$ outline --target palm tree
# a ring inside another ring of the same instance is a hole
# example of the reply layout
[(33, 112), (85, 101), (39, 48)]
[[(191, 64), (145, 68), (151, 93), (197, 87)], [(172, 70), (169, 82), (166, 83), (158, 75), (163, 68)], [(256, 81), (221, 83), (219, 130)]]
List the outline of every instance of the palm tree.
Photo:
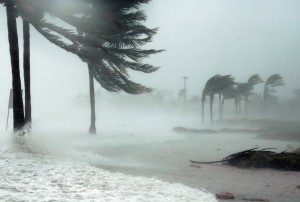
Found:
[(202, 121), (204, 121), (204, 103), (206, 100), (206, 95), (209, 95), (210, 97), (210, 112), (211, 122), (213, 122), (213, 102), (214, 94), (219, 94), (219, 110), (221, 110), (221, 106), (220, 108), (221, 102), (221, 95), (223, 90), (235, 84), (234, 82), (234, 78), (229, 75), (222, 76), (220, 75), (216, 75), (212, 77), (207, 81), (205, 86), (202, 92)]
[(255, 75), (250, 76), (248, 80), (248, 82), (244, 83), (238, 83), (236, 88), (237, 92), (237, 96), (239, 109), (239, 113), (241, 113), (241, 101), (244, 96), (245, 102), (245, 113), (247, 117), (247, 114), (248, 102), (249, 96), (253, 94), (254, 86), (262, 82), (263, 82), (259, 75), (257, 74), (253, 74)]
[(277, 91), (276, 90), (275, 88), (279, 86), (283, 86), (284, 84), (283, 77), (281, 75), (277, 74), (273, 74), (267, 79), (265, 83), (263, 96), (264, 104), (263, 109), (264, 107), (264, 115), (266, 111), (266, 103), (268, 98), (274, 95), (271, 94)]
[(255, 74), (251, 76), (248, 80), (248, 88), (247, 88), (248, 90), (244, 92), (245, 98), (245, 113), (247, 117), (248, 105), (248, 99), (251, 94), (253, 94), (254, 86), (258, 84), (263, 82), (263, 81), (258, 74)]
[(237, 110), (238, 104), (237, 91), (234, 85), (233, 85), (227, 88), (222, 91), (222, 96), (223, 96), (221, 104), (221, 117), (220, 117), (222, 120), (223, 116), (223, 110), (225, 102), (225, 100), (234, 99), (235, 103), (235, 113), (237, 118)]
[[(128, 93), (137, 94), (150, 91), (151, 89), (131, 81), (128, 78), (127, 69), (130, 69), (147, 73), (157, 70), (158, 68), (148, 64), (141, 63), (141, 59), (156, 53), (161, 52), (161, 50), (141, 50), (139, 46), (151, 41), (153, 36), (157, 31), (157, 29), (150, 29), (139, 23), (147, 18), (145, 14), (137, 9), (140, 4), (150, 2), (147, 0), (105, 1), (106, 5), (101, 1), (84, 1), (76, 0), (70, 1), (75, 9), (71, 10), (67, 8), (53, 9), (55, 4), (62, 1), (54, 0), (42, 0), (38, 1), (33, 1), (33, 9), (27, 9), (21, 3), (19, 6), (19, 12), (23, 19), (28, 21), (44, 36), (51, 42), (60, 47), (78, 56), (85, 62), (90, 63), (90, 70), (97, 81), (106, 89), (110, 91), (124, 91)], [(34, 15), (43, 9), (87, 34), (86, 36), (81, 36), (69, 30), (48, 22), (44, 19), (39, 19)], [(70, 44), (62, 40), (64, 38), (72, 42)], [(108, 21), (99, 20), (101, 16)], [(103, 12), (99, 12), (102, 8)]]
[(16, 22), (16, 15), (17, 15), (15, 7), (14, 1), (1, 1), (0, 3), (5, 3), (7, 16), (8, 34), (11, 62), (12, 72), (12, 76), (13, 98), (13, 121), (14, 119), (13, 126), (15, 132), (23, 127), (25, 122), (24, 117), (24, 112), (22, 96), (21, 83), (20, 77), (19, 62), (19, 51), (18, 38)]
[[(146, 19), (145, 14), (137, 9), (141, 3), (149, 3), (149, 0), (129, 0), (123, 1), (119, 0), (105, 1), (97, 1), (65, 0), (63, 3), (69, 2), (71, 4), (58, 5), (62, 2), (58, 0), (41, 0), (37, 1), (33, 0), (16, 1), (18, 13), (23, 19), (35, 27), (37, 31), (47, 38), (51, 42), (60, 47), (80, 57), (83, 61), (88, 63), (89, 71), (98, 82), (107, 90), (116, 92), (121, 90), (132, 94), (139, 94), (145, 92), (149, 92), (151, 89), (131, 81), (128, 78), (129, 76), (126, 69), (130, 69), (147, 73), (157, 70), (158, 68), (151, 65), (142, 63), (141, 59), (153, 54), (160, 52), (162, 50), (143, 50), (138, 47), (151, 41), (154, 34), (156, 33), (157, 29), (149, 29), (140, 23)], [(77, 29), (85, 33), (85, 36), (81, 36), (68, 29), (65, 29), (47, 21), (44, 17), (45, 13), (49, 13), (53, 16), (58, 18)], [(71, 44), (63, 41), (63, 38), (71, 41)], [(6, 1), (0, 0), (0, 4)]]

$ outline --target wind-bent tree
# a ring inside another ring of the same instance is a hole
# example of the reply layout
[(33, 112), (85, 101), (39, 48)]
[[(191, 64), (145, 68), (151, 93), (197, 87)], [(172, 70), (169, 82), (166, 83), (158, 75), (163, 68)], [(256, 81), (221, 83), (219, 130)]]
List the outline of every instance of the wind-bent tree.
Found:
[(223, 112), (225, 101), (225, 100), (234, 99), (235, 105), (235, 114), (237, 118), (237, 112), (238, 102), (237, 91), (234, 85), (231, 86), (227, 88), (222, 91), (222, 95), (221, 110), (221, 117), (220, 117), (222, 120), (223, 116)]
[(24, 110), (22, 97), (21, 82), (20, 78), (19, 59), (19, 51), (18, 36), (16, 22), (16, 18), (17, 14), (15, 6), (14, 1), (5, 1), (1, 0), (0, 3), (5, 3), (7, 16), (8, 37), (9, 41), (9, 45), (11, 61), (12, 75), (13, 98), (13, 127), (15, 132), (23, 127), (25, 122), (24, 117)]
[(209, 95), (210, 97), (210, 112), (211, 122), (213, 122), (213, 104), (214, 94), (219, 94), (219, 110), (221, 110), (220, 106), (221, 104), (221, 95), (223, 90), (229, 87), (234, 85), (234, 78), (229, 75), (222, 76), (220, 75), (216, 75), (212, 77), (207, 81), (205, 86), (202, 92), (202, 121), (204, 121), (204, 103), (206, 100), (206, 95)]
[(247, 117), (248, 105), (248, 100), (249, 96), (253, 94), (254, 86), (258, 84), (263, 82), (263, 81), (258, 74), (256, 74), (252, 75), (248, 80), (248, 83), (247, 83), (249, 87), (248, 90), (249, 91), (244, 92), (245, 100), (245, 113)]
[(245, 103), (245, 115), (247, 116), (248, 105), (249, 97), (249, 96), (253, 94), (254, 86), (262, 82), (263, 82), (259, 75), (257, 74), (253, 74), (255, 75), (250, 76), (247, 83), (238, 83), (236, 88), (237, 92), (237, 96), (239, 109), (239, 113), (241, 113), (241, 101), (244, 97)]
[(263, 107), (264, 111), (264, 115), (266, 113), (267, 99), (275, 95), (271, 94), (277, 91), (276, 90), (275, 88), (279, 86), (283, 86), (284, 84), (283, 77), (281, 75), (277, 74), (273, 74), (267, 79), (265, 83), (263, 97), (264, 103)]
[[(141, 60), (149, 55), (161, 52), (156, 50), (143, 50), (139, 47), (150, 41), (158, 29), (150, 29), (144, 26), (141, 22), (146, 19), (145, 14), (138, 9), (140, 4), (149, 2), (149, 0), (110, 0), (112, 1), (101, 0), (97, 1), (93, 0), (67, 0), (63, 1), (57, 0), (24, 0), (16, 2), (17, 4), (20, 16), (31, 24), (39, 32), (51, 42), (63, 49), (76, 55), (83, 61), (89, 64), (89, 71), (93, 76), (106, 90), (115, 92), (122, 91), (133, 94), (139, 94), (145, 92), (149, 92), (151, 89), (131, 81), (127, 72), (128, 69), (149, 73), (159, 69), (151, 65), (142, 63)], [(56, 17), (85, 34), (84, 36), (69, 29), (62, 28), (56, 24), (48, 22), (45, 14), (49, 12), (52, 16)]]

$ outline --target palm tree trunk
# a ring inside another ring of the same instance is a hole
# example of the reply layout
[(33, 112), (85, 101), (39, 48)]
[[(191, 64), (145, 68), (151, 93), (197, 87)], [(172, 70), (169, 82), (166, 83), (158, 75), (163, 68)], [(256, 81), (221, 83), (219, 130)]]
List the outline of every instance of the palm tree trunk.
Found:
[(266, 114), (266, 87), (265, 87), (263, 95), (263, 107), (264, 117)]
[(224, 96), (223, 96), (221, 104), (221, 110), (220, 119), (223, 119), (223, 110), (225, 101)]
[(27, 21), (23, 20), (23, 36), (24, 42), (23, 61), (24, 74), (25, 92), (25, 123), (31, 123), (31, 98), (30, 75), (30, 29), (29, 24)]
[(96, 119), (95, 108), (95, 100), (94, 83), (93, 76), (91, 72), (89, 70), (89, 82), (90, 98), (91, 115), (91, 124), (89, 129), (89, 133), (92, 134), (96, 134), (96, 127), (95, 123)]
[(238, 117), (238, 99), (236, 96), (235, 101), (235, 110), (236, 120)]
[(219, 118), (220, 120), (222, 115), (221, 114), (221, 93), (219, 93)]
[(213, 96), (214, 96), (212, 92), (210, 95), (210, 111), (211, 123), (213, 123)]
[(13, 1), (7, 1), (6, 3), (7, 21), (8, 31), (8, 35), (10, 51), (11, 62), (12, 72), (12, 76), (13, 98), (13, 123), (14, 131), (21, 129), (24, 125), (24, 112), (22, 96), (21, 83), (20, 77), (19, 62), (19, 51), (18, 38), (16, 22), (15, 10)]
[(247, 115), (248, 101), (248, 96), (246, 96), (245, 99), (245, 116), (247, 119)]
[(239, 94), (238, 99), (238, 107), (239, 113), (238, 111), (239, 118), (241, 115), (241, 97)]

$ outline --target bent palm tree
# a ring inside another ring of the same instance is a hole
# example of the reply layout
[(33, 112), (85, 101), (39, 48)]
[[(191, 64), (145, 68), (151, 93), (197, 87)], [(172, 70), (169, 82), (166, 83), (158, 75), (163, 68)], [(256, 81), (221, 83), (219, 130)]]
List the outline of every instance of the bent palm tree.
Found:
[(211, 122), (213, 122), (213, 102), (214, 94), (219, 94), (219, 110), (221, 110), (220, 106), (221, 104), (221, 100), (220, 102), (221, 96), (221, 94), (223, 90), (233, 85), (234, 85), (234, 78), (229, 75), (222, 76), (220, 75), (216, 75), (212, 77), (207, 81), (205, 86), (202, 92), (202, 121), (204, 121), (204, 103), (206, 100), (206, 95), (209, 95), (210, 97), (210, 112)]
[(266, 103), (268, 98), (274, 95), (271, 94), (277, 91), (276, 90), (275, 88), (279, 86), (283, 86), (284, 84), (283, 77), (281, 75), (277, 74), (273, 74), (266, 80), (264, 90), (263, 96), (264, 104), (263, 109), (264, 107), (264, 115), (266, 112)]
[(263, 81), (258, 74), (255, 74), (251, 76), (248, 80), (248, 86), (249, 86), (247, 91), (245, 93), (244, 91), (245, 101), (245, 113), (247, 117), (248, 105), (248, 100), (249, 96), (253, 94), (254, 86), (258, 84), (263, 82)]
[[(22, 3), (18, 4), (19, 12), (23, 19), (28, 21), (44, 36), (51, 42), (67, 51), (76, 55), (86, 62), (90, 64), (90, 69), (95, 79), (108, 91), (123, 91), (133, 94), (138, 94), (150, 91), (150, 89), (146, 87), (129, 80), (128, 69), (149, 73), (158, 69), (158, 68), (148, 64), (141, 63), (141, 59), (156, 53), (161, 52), (161, 50), (141, 50), (139, 46), (151, 41), (154, 34), (156, 33), (157, 29), (150, 29), (141, 24), (140, 21), (144, 21), (146, 17), (144, 13), (137, 9), (140, 4), (149, 2), (149, 0), (104, 1), (100, 0), (99, 1), (89, 0), (85, 1), (79, 0), (65, 0), (64, 2), (69, 2), (72, 8), (64, 7), (56, 7), (62, 2), (58, 0), (31, 0), (32, 9), (28, 9)], [(75, 28), (89, 34), (85, 36), (81, 36), (72, 31), (48, 22), (43, 17), (44, 10), (48, 12), (62, 20)], [(36, 17), (37, 13), (42, 13), (42, 18)], [(72, 43), (65, 42), (61, 39), (66, 39)], [(29, 0), (23, 0), (22, 2), (26, 2)]]
[[(146, 19), (145, 14), (138, 9), (140, 4), (149, 2), (149, 0), (113, 0), (109, 1), (101, 0), (97, 1), (91, 0), (67, 0), (63, 1), (57, 0), (15, 0), (17, 6), (19, 15), (33, 26), (39, 32), (51, 42), (63, 49), (76, 55), (83, 61), (89, 64), (88, 67), (93, 76), (106, 90), (115, 92), (122, 91), (133, 94), (138, 94), (151, 91), (151, 89), (130, 80), (127, 69), (149, 73), (157, 70), (158, 68), (151, 65), (142, 63), (140, 60), (150, 55), (160, 52), (162, 50), (142, 50), (139, 46), (151, 41), (153, 36), (157, 31), (157, 29), (149, 29), (140, 22)], [(45, 13), (49, 13), (75, 28), (87, 34), (83, 37), (71, 30), (65, 29), (55, 24), (48, 22), (45, 17)], [(0, 3), (5, 3), (5, 0), (0, 0)], [(65, 42), (67, 39), (70, 43)]]
[(227, 88), (222, 91), (222, 96), (223, 96), (221, 104), (221, 117), (220, 117), (222, 120), (223, 116), (223, 110), (225, 102), (225, 100), (234, 99), (235, 103), (235, 113), (237, 118), (237, 108), (238, 104), (237, 91), (235, 87), (235, 86), (231, 85), (233, 86), (231, 86)]
[(259, 75), (257, 74), (253, 74), (255, 75), (250, 76), (247, 83), (238, 83), (236, 88), (237, 92), (238, 105), (239, 109), (239, 115), (241, 112), (241, 101), (243, 97), (245, 101), (245, 114), (247, 117), (248, 102), (249, 96), (253, 94), (254, 86), (262, 82), (263, 82)]

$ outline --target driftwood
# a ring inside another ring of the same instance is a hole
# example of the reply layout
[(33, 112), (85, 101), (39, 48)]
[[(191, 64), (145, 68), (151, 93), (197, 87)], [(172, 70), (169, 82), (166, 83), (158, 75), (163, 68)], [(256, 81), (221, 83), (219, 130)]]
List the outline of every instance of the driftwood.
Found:
[(190, 160), (191, 163), (198, 164), (207, 164), (222, 163), (241, 168), (271, 168), (285, 170), (296, 171), (300, 171), (300, 154), (293, 152), (285, 152), (277, 153), (270, 150), (275, 148), (267, 148), (259, 150), (256, 148), (251, 149), (232, 154), (219, 161), (212, 161), (206, 162), (194, 161)]

